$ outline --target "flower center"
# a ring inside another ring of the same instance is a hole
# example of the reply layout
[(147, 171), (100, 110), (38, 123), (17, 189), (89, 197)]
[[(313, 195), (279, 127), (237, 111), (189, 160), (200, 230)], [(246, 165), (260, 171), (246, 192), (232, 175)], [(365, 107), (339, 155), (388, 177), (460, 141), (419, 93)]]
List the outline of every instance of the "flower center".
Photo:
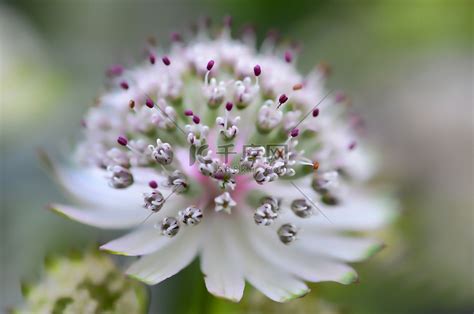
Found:
[[(216, 198), (219, 198), (223, 193), (228, 192), (231, 199), (238, 204), (243, 201), (245, 201), (248, 191), (259, 186), (247, 175), (245, 174), (235, 176), (235, 189), (229, 190), (220, 189), (213, 178), (204, 175), (200, 172), (197, 164), (190, 165), (192, 166), (183, 167), (184, 174), (195, 184), (199, 185), (201, 189), (206, 192), (198, 196), (196, 200), (204, 210), (207, 210), (214, 213), (216, 204)], [(230, 202), (225, 199), (222, 202), (222, 206), (227, 207)]]

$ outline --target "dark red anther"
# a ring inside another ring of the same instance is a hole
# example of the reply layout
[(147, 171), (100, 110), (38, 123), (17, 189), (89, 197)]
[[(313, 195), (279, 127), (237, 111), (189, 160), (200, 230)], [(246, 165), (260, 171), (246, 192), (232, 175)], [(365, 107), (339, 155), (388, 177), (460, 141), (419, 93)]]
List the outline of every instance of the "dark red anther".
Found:
[(158, 187), (158, 183), (156, 181), (152, 180), (148, 182), (148, 184), (150, 188), (155, 189)]
[(193, 111), (190, 109), (186, 109), (184, 112), (185, 115), (188, 116), (193, 116)]
[(299, 129), (295, 128), (296, 129), (292, 129), (290, 133), (290, 136), (293, 137), (297, 137), (299, 134)]
[(313, 117), (317, 117), (319, 114), (320, 110), (317, 108), (312, 111), (312, 115)]
[(291, 63), (293, 59), (293, 56), (291, 52), (290, 51), (286, 51), (284, 55), (285, 60), (287, 63)]
[(156, 57), (153, 53), (149, 53), (149, 60), (151, 64), (155, 64), (156, 60)]
[(289, 98), (285, 95), (287, 94), (282, 94), (279, 98), (279, 103), (280, 105), (285, 103), (288, 99)]
[(192, 119), (195, 124), (199, 124), (200, 123), (200, 119), (199, 116), (194, 115)]
[(171, 63), (170, 59), (168, 58), (170, 57), (165, 56), (162, 58), (162, 62), (167, 66), (169, 66)]
[(117, 139), (118, 144), (123, 145), (121, 146), (125, 146), (129, 143), (128, 142), (127, 138), (123, 136), (119, 136)]
[(214, 60), (210, 60), (207, 64), (207, 67), (206, 67), (208, 71), (211, 71), (215, 63)]
[(254, 75), (258, 77), (259, 76), (261, 75), (261, 69), (260, 65), (255, 65), (254, 68)]
[(233, 103), (231, 102), (227, 102), (225, 107), (227, 111), (231, 111), (233, 107)]
[(147, 98), (145, 104), (147, 107), (152, 108), (154, 107), (154, 103), (152, 99), (151, 98)]
[(120, 81), (120, 87), (125, 90), (128, 90), (129, 89), (129, 85), (126, 81), (122, 81), (121, 83)]

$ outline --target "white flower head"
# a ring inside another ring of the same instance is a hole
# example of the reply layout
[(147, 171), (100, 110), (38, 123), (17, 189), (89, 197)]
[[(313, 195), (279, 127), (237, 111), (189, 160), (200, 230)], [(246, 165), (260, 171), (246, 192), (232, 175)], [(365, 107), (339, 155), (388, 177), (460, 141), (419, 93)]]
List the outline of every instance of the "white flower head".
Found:
[(233, 39), (227, 24), (216, 38), (201, 27), (190, 39), (174, 43), (165, 56), (162, 48), (150, 51), (154, 57), (140, 65), (109, 76), (111, 88), (85, 117), (84, 138), (75, 155), (76, 169), (54, 168), (59, 180), (83, 204), (76, 207), (54, 204), (52, 209), (78, 221), (98, 227), (115, 229), (134, 228), (129, 234), (103, 245), (102, 249), (113, 253), (142, 257), (131, 265), (127, 273), (149, 284), (156, 284), (177, 273), (199, 256), (207, 288), (212, 294), (236, 301), (241, 300), (246, 280), (271, 299), (282, 302), (306, 294), (309, 290), (305, 282), (333, 281), (349, 285), (358, 276), (348, 263), (365, 259), (381, 247), (380, 242), (361, 233), (384, 226), (392, 216), (394, 204), (388, 198), (365, 184), (372, 174), (367, 171), (368, 155), (357, 140), (345, 107), (324, 94), (323, 78), (311, 73), (306, 78), (295, 68), (296, 52), (289, 47), (280, 46), (274, 39), (265, 40), (260, 50), (248, 44), (254, 41)]

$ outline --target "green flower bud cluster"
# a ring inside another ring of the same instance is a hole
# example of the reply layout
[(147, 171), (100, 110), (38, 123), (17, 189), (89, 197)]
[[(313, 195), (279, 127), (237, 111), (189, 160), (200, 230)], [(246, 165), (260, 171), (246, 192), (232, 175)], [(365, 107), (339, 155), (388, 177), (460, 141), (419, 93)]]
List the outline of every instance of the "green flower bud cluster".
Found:
[(22, 293), (24, 297), (24, 303), (12, 312), (28, 314), (35, 313), (69, 313), (73, 314), (80, 313), (121, 313), (125, 314), (136, 313), (146, 313), (148, 297), (144, 285), (126, 276), (119, 270), (108, 256), (96, 251), (88, 251), (84, 253), (73, 253), (67, 256), (46, 257), (44, 275), (36, 284), (22, 283)]

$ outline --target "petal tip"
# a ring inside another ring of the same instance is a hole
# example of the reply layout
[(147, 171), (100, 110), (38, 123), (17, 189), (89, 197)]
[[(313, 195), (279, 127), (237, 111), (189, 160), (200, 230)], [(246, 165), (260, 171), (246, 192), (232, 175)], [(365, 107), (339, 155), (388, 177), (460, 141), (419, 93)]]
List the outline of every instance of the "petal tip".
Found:
[(301, 298), (305, 296), (311, 292), (311, 290), (310, 288), (306, 288), (296, 293), (290, 295), (279, 300), (279, 302), (287, 302), (296, 299)]
[(116, 255), (129, 256), (133, 256), (124, 252), (116, 251), (112, 249), (107, 247), (107, 244), (105, 244), (99, 247), (100, 250), (110, 254)]
[(375, 244), (368, 248), (364, 256), (366, 260), (367, 259), (372, 257), (376, 254), (385, 248), (386, 246), (383, 242)]
[(239, 303), (241, 300), (243, 296), (243, 292), (245, 287), (244, 283), (241, 290), (240, 288), (237, 293), (230, 293), (226, 294), (226, 290), (225, 288), (221, 291), (219, 291), (219, 289), (212, 288), (214, 287), (208, 283), (207, 278), (208, 278), (206, 274), (202, 274), (204, 275), (204, 279), (207, 291), (215, 297), (221, 299), (230, 301), (235, 303)]
[(239, 303), (241, 300), (243, 295), (237, 296), (239, 297), (233, 296), (228, 296), (221, 294), (217, 293), (214, 291), (210, 291), (208, 290), (210, 294), (211, 294), (215, 297), (221, 299), (229, 301), (236, 303)]
[(340, 283), (347, 285), (355, 283), (359, 283), (359, 277), (357, 273), (355, 272), (351, 272), (347, 273), (341, 278)]
[(54, 204), (47, 204), (45, 208), (50, 211), (54, 213), (64, 217), (68, 219), (73, 219), (68, 215), (56, 205)]

